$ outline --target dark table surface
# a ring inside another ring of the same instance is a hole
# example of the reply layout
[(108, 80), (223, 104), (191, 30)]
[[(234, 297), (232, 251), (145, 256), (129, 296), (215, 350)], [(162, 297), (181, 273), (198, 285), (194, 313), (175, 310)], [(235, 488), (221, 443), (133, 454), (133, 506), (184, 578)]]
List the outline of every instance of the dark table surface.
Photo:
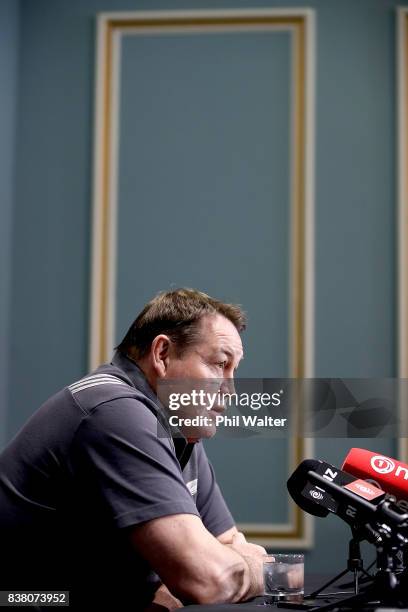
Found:
[[(271, 610), (271, 612), (277, 612), (285, 609), (276, 606), (276, 604), (267, 604), (264, 597), (258, 597), (250, 601), (237, 604), (222, 604), (200, 605), (194, 604), (181, 608), (189, 612), (205, 612), (206, 610), (214, 612), (225, 612), (229, 611), (240, 612), (259, 612)], [(311, 593), (327, 582), (333, 576), (320, 574), (318, 575), (305, 575), (305, 595)], [(353, 587), (343, 588), (343, 584), (352, 580), (351, 573), (325, 590), (325, 592), (348, 591), (352, 596), (353, 592)], [(320, 597), (317, 601), (316, 605), (323, 605), (332, 601), (332, 598), (324, 598)], [(303, 608), (295, 607), (292, 610), (300, 610)], [(347, 595), (340, 595), (339, 598), (343, 597), (347, 597)]]

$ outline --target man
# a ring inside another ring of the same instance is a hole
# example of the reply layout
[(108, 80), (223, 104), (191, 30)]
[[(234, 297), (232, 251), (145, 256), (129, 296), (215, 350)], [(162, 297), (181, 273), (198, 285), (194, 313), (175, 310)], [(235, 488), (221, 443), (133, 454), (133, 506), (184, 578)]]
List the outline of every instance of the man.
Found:
[[(240, 307), (223, 303), (195, 290), (179, 289), (159, 294), (143, 310), (131, 326), (110, 364), (103, 365), (91, 374), (65, 388), (51, 398), (33, 415), (0, 456), (0, 522), (3, 568), (0, 578), (0, 590), (70, 590), (70, 606), (94, 609), (108, 606), (120, 610), (141, 610), (154, 603), (173, 608), (183, 602), (207, 603), (245, 600), (262, 592), (262, 548), (246, 541), (236, 528), (215, 480), (214, 473), (198, 438), (172, 437), (166, 423), (165, 408), (157, 398), (157, 388), (162, 383), (180, 378), (231, 380), (242, 356), (240, 333), (246, 324)], [(200, 437), (213, 435), (214, 426), (200, 431)]]

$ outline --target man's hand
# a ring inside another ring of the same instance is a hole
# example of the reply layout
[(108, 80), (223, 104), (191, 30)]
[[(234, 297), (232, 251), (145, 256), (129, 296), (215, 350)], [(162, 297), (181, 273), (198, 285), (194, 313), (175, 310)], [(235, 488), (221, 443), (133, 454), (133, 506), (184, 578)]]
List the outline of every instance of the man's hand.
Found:
[(172, 612), (172, 611), (182, 607), (183, 605), (180, 600), (173, 596), (163, 583), (157, 590), (153, 601), (148, 608), (145, 609), (144, 612)]
[(303, 566), (299, 567), (300, 566), (296, 565), (288, 570), (288, 586), (291, 588), (299, 588), (303, 587), (304, 583), (304, 573)]
[(217, 536), (217, 540), (223, 544), (231, 544), (233, 536), (238, 533), (237, 527), (235, 526), (234, 526), (229, 529), (221, 534)]
[(263, 564), (264, 558), (267, 554), (266, 550), (262, 546), (248, 542), (247, 542), (243, 533), (237, 531), (237, 532), (232, 535), (231, 543), (227, 545), (243, 557), (248, 566), (250, 574), (251, 590), (251, 596), (261, 595), (264, 589), (263, 578)]
[[(224, 545), (208, 532), (198, 516), (191, 514), (175, 514), (161, 517), (132, 527), (129, 534), (131, 542), (139, 554), (142, 555), (172, 593), (184, 602), (201, 604), (227, 602), (235, 602), (251, 598), (261, 591), (258, 584), (258, 572), (256, 571), (256, 584), (254, 584), (252, 556), (261, 554), (256, 546), (242, 543), (243, 535), (239, 536), (235, 544)], [(236, 551), (235, 546), (239, 548), (241, 552)]]
[(262, 557), (267, 555), (265, 548), (259, 545), (248, 542), (242, 532), (237, 531), (232, 537), (231, 542), (229, 545), (240, 554), (243, 556), (249, 556)]

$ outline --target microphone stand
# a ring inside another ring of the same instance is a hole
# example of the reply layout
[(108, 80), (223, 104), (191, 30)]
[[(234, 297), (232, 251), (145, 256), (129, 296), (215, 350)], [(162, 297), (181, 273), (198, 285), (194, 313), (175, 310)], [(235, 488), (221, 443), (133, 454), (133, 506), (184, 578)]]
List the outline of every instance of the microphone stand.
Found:
[[(371, 563), (369, 564), (365, 570), (363, 570), (365, 575), (364, 576), (360, 578), (360, 585), (367, 584), (367, 583), (372, 581), (374, 577), (373, 575), (369, 573), (369, 569), (370, 571), (376, 564), (376, 559)], [(350, 588), (354, 586), (354, 583), (355, 582), (352, 581), (348, 582), (342, 583), (338, 585), (340, 588)]]
[(322, 606), (317, 606), (312, 609), (321, 612), (327, 612), (334, 609), (353, 609), (362, 610), (364, 606), (373, 606), (378, 607), (378, 604), (395, 608), (407, 606), (408, 596), (404, 587), (401, 583), (401, 567), (400, 562), (397, 558), (397, 553), (400, 548), (399, 546), (377, 546), (377, 563), (378, 571), (373, 578), (372, 582), (365, 590), (346, 598), (329, 603)]
[(364, 574), (370, 581), (374, 578), (363, 568), (363, 562), (361, 557), (360, 542), (363, 538), (358, 535), (356, 530), (352, 530), (353, 536), (349, 542), (349, 551), (347, 563), (347, 568), (331, 579), (322, 586), (304, 598), (314, 599), (323, 592), (325, 589), (333, 584), (349, 572), (353, 574), (354, 595), (357, 595), (360, 591), (360, 586), (359, 582), (360, 578), (360, 573)]

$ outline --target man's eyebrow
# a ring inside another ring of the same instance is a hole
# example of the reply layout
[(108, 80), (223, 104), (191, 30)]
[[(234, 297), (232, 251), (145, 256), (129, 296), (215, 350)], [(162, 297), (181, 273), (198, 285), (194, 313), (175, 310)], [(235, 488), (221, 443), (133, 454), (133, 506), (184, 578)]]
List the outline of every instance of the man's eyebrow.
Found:
[[(219, 350), (225, 354), (231, 359), (233, 359), (235, 356), (235, 354), (228, 349), (223, 347)], [(244, 355), (242, 354), (241, 358), (240, 356), (240, 361), (244, 359)]]

